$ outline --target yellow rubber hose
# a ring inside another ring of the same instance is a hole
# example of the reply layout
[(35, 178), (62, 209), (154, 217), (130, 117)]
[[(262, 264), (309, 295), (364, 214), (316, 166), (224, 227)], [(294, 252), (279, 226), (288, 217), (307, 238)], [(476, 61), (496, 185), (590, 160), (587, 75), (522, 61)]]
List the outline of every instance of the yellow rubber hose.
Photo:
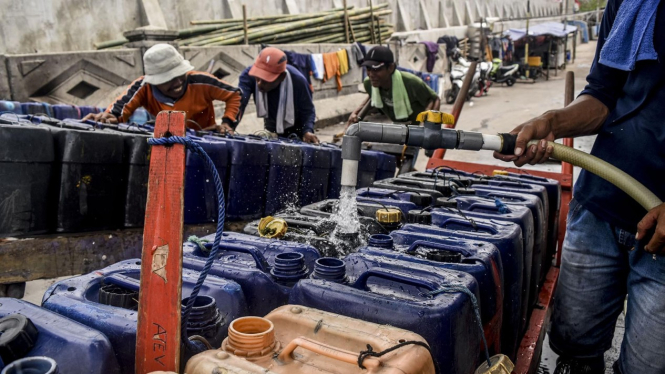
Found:
[[(571, 164), (582, 168), (602, 178), (611, 183), (626, 193), (634, 199), (643, 207), (648, 210), (662, 204), (662, 201), (654, 194), (635, 179), (626, 173), (612, 165), (596, 157), (581, 151), (551, 141), (547, 143), (554, 148), (551, 157)], [(528, 146), (537, 145), (539, 141), (533, 140), (528, 143)]]

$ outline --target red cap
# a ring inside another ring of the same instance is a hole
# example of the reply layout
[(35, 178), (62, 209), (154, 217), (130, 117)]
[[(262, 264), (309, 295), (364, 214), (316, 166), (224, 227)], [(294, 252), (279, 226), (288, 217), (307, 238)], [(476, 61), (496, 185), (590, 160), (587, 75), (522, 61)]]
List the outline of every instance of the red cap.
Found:
[(257, 57), (255, 62), (249, 72), (250, 76), (255, 77), (268, 82), (274, 82), (279, 76), (282, 73), (286, 70), (287, 58), (284, 52), (274, 47), (268, 47), (263, 49)]

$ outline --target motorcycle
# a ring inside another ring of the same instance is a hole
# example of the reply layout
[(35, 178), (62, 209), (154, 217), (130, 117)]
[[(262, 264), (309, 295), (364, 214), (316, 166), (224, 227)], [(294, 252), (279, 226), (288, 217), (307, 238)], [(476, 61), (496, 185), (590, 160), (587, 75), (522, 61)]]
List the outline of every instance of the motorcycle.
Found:
[(489, 79), (496, 83), (506, 83), (507, 86), (513, 86), (514, 84), (520, 76), (519, 72), (520, 68), (519, 64), (515, 64), (507, 66), (503, 66), (501, 59), (495, 58), (493, 60), (493, 64), (492, 69), (489, 74)]
[[(459, 49), (455, 49), (450, 59), (456, 63), (452, 64), (450, 75), (451, 89), (445, 91), (445, 97), (446, 103), (451, 104), (456, 100), (471, 63), (461, 56)], [(492, 83), (489, 78), (492, 66), (487, 62), (479, 62), (475, 72), (466, 99), (467, 101), (474, 97), (478, 97), (486, 95)]]

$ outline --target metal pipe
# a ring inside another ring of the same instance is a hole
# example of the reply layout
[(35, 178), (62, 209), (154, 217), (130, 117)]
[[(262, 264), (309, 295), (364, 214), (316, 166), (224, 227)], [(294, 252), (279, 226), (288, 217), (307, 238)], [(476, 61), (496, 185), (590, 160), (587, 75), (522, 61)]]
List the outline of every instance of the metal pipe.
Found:
[(484, 149), (501, 151), (505, 147), (514, 147), (514, 141), (509, 144), (503, 141), (502, 135), (485, 135), (480, 133), (443, 128), (440, 123), (424, 122), (423, 126), (410, 126), (364, 122), (350, 125), (343, 138), (342, 153), (342, 186), (348, 186), (355, 187), (357, 183), (358, 163), (361, 156), (361, 146), (363, 141), (405, 145), (418, 147), (428, 150), (432, 150), (441, 148), (446, 149), (451, 148), (469, 150), (479, 150)]

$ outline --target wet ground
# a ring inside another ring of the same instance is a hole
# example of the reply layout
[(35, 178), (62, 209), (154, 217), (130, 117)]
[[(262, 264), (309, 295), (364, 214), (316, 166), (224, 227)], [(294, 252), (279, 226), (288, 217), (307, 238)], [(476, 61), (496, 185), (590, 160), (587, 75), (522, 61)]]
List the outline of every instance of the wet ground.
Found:
[[(493, 86), (489, 91), (489, 96), (475, 98), (464, 106), (457, 128), (463, 130), (490, 133), (499, 133), (508, 132), (518, 125), (548, 110), (562, 107), (564, 102), (565, 71), (559, 71), (557, 77), (552, 70), (548, 82), (541, 78), (536, 84), (517, 84), (513, 87), (501, 86)], [(575, 88), (576, 96), (585, 86), (585, 78), (590, 69), (596, 44), (592, 42), (578, 46), (575, 62), (568, 64), (567, 69), (575, 73)], [(452, 150), (446, 152), (446, 159), (496, 165), (500, 168), (510, 165), (493, 158), (491, 152), (479, 152)], [(25, 299), (39, 305), (45, 290), (58, 279), (28, 281)], [(623, 314), (617, 324), (613, 348), (605, 354), (609, 366), (616, 360), (624, 330)], [(549, 348), (546, 340), (542, 357), (542, 373), (553, 373), (557, 357)], [(324, 128), (316, 132), (321, 141), (331, 142), (333, 135), (343, 131), (344, 124), (340, 124)], [(575, 139), (575, 147), (589, 153), (593, 140), (593, 136)], [(559, 171), (561, 166), (558, 162), (526, 167), (539, 170)], [(427, 159), (421, 150), (416, 166), (416, 170), (425, 170)], [(449, 111), (451, 106), (444, 104), (440, 110)], [(579, 174), (579, 169), (575, 167), (575, 176)], [(606, 373), (612, 373), (610, 368)]]

